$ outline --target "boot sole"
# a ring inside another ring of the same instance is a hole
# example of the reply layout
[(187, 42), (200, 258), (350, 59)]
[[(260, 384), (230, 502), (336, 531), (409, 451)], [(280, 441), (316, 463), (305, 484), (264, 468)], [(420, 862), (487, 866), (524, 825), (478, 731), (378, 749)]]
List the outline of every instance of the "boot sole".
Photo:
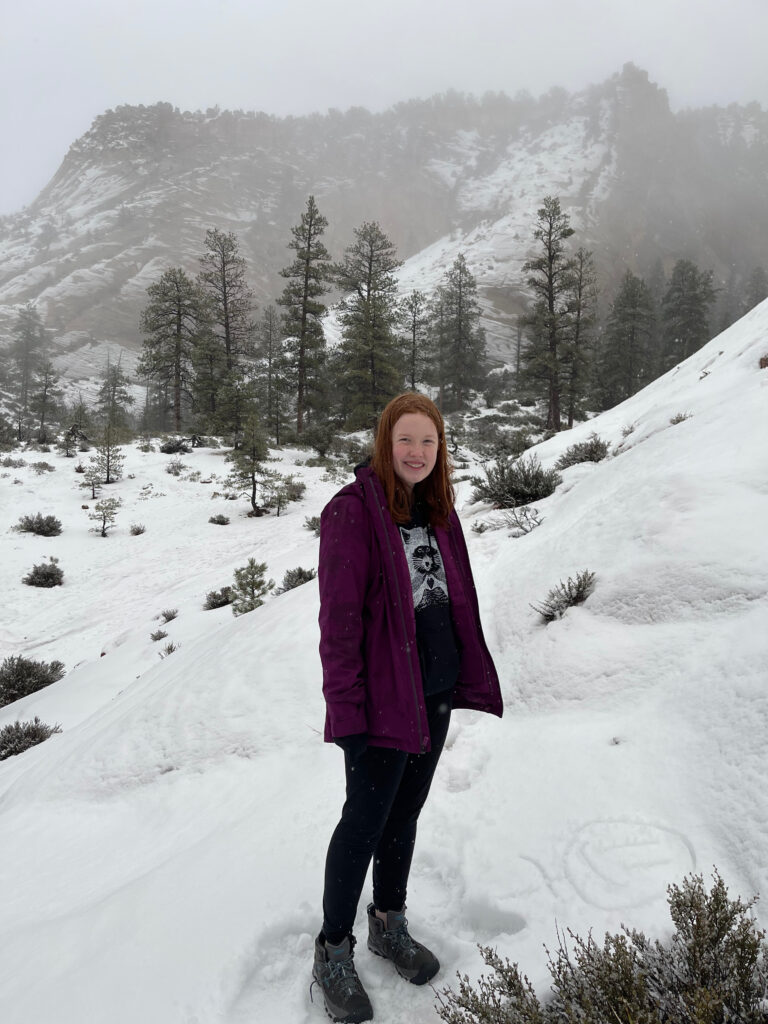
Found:
[(414, 976), (410, 977), (400, 969), (396, 963), (389, 957), (368, 943), (368, 950), (375, 955), (392, 963), (399, 976), (410, 983), (418, 986), (423, 985), (430, 981), (438, 972), (440, 968), (439, 962), (435, 961), (433, 968), (428, 966), (423, 967)]

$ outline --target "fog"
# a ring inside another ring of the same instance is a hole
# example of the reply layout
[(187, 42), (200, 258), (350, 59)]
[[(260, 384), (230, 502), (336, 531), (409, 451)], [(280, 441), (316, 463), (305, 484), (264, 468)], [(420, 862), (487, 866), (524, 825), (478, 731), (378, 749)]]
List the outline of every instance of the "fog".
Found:
[(673, 107), (756, 102), (768, 107), (768, 77), (763, 50), (768, 33), (768, 4), (761, 0), (644, 0), (538, 0), (395, 0), (381, 6), (343, 0), (140, 0), (121, 10), (102, 0), (29, 0), (4, 10), (0, 51), (0, 136), (4, 145), (0, 171), (0, 213), (14, 212), (32, 200), (56, 170), (72, 141), (88, 129), (95, 115), (120, 104), (168, 102), (182, 109), (228, 108), (259, 109), (282, 116), (360, 105), (377, 111), (402, 100), (452, 89), (479, 94), (496, 89), (512, 95), (523, 88), (536, 95), (558, 85), (574, 91), (610, 76), (629, 60), (648, 71), (651, 79), (667, 90)]

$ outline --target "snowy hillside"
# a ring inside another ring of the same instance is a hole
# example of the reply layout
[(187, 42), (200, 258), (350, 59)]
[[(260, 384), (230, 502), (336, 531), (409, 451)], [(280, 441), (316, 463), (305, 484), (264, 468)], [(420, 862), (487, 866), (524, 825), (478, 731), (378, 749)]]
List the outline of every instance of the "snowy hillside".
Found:
[(236, 233), (258, 304), (273, 303), (285, 284), (278, 271), (288, 262), (290, 233), (312, 193), (329, 225), (323, 241), (337, 261), (363, 221), (378, 221), (405, 261), (400, 286), (433, 291), (460, 250), (477, 279), (491, 356), (498, 359), (510, 356), (516, 319), (529, 298), (521, 267), (530, 251), (536, 211), (547, 194), (557, 195), (578, 233), (575, 242), (593, 250), (603, 292), (609, 296), (626, 268), (648, 276), (660, 260), (666, 273), (681, 256), (713, 271), (725, 309), (756, 266), (766, 265), (765, 168), (768, 116), (757, 104), (673, 113), (663, 89), (630, 63), (606, 81), (572, 96), (557, 88), (539, 98), (488, 94), (480, 100), (454, 93), (412, 101), (375, 115), (360, 108), (286, 119), (245, 111), (179, 111), (167, 103), (107, 110), (69, 149), (56, 175), (27, 210), (0, 220), (0, 348), (21, 303), (36, 302), (58, 352), (57, 368), (71, 378), (86, 374), (88, 359), (71, 358), (76, 349), (104, 342), (138, 350), (141, 340), (138, 324), (148, 288), (171, 265), (196, 274), (207, 228)]
[[(60, 683), (0, 710), (0, 724), (37, 716), (64, 729), (40, 746), (0, 763), (0, 1004), (6, 1024), (230, 1024), (259, 1021), (307, 1024), (327, 1019), (309, 1000), (310, 959), (317, 928), (325, 848), (343, 797), (342, 754), (323, 742), (315, 583), (307, 584), (236, 620), (227, 608), (203, 612), (201, 600), (253, 554), (278, 582), (286, 568), (316, 565), (316, 540), (302, 525), (340, 485), (318, 470), (299, 466), (308, 494), (284, 516), (246, 519), (244, 505), (211, 498), (224, 460), (211, 450), (184, 457), (201, 479), (164, 474), (165, 456), (129, 452), (126, 479), (109, 490), (124, 499), (116, 531), (107, 540), (91, 535), (71, 462), (51, 455), (57, 470), (39, 478), (27, 465), (0, 477), (3, 613), (0, 653), (62, 659), (70, 670)], [(469, 502), (470, 484), (460, 483), (459, 499), (490, 647), (499, 667), (506, 704), (503, 720), (457, 712), (420, 830), (409, 897), (410, 926), (441, 956), (440, 984), (481, 971), (475, 942), (492, 943), (546, 989), (544, 942), (554, 946), (556, 927), (615, 931), (623, 920), (657, 935), (667, 929), (666, 884), (716, 864), (734, 893), (767, 892), (768, 757), (766, 753), (768, 634), (768, 452), (768, 371), (758, 367), (768, 348), (768, 301), (646, 390), (597, 419), (537, 447), (545, 465), (594, 430), (615, 449), (605, 462), (571, 467), (553, 496), (538, 504), (544, 524), (518, 540), (503, 527), (474, 534), (472, 522), (500, 523), (499, 513)], [(436, 1020), (433, 992), (406, 985), (361, 946), (356, 961), (383, 1024), (425, 1024)], [(597, 589), (585, 604), (545, 627), (531, 608), (559, 581), (585, 568), (597, 573)], [(42, 592), (19, 584), (22, 573), (49, 553), (60, 557), (66, 585)], [(7, 532), (21, 513), (57, 513), (65, 531), (52, 540)], [(161, 661), (149, 636), (166, 608), (179, 608), (166, 630), (179, 649)], [(224, 510), (233, 520), (227, 528), (207, 524), (208, 515)], [(144, 522), (146, 534), (130, 536), (129, 523)], [(284, 450), (281, 460), (295, 466), (301, 454)]]

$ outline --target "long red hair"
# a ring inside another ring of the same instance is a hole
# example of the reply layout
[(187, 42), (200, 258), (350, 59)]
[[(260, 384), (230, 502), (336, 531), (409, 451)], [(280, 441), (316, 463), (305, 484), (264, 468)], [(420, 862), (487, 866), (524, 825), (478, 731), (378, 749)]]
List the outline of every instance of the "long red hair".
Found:
[(443, 418), (437, 406), (427, 397), (415, 392), (407, 392), (391, 400), (382, 412), (377, 425), (371, 465), (382, 484), (393, 520), (398, 523), (406, 523), (412, 518), (408, 491), (395, 473), (393, 461), (393, 434), (396, 423), (403, 415), (415, 413), (426, 415), (435, 425), (438, 437), (438, 448), (435, 466), (429, 476), (414, 487), (414, 495), (427, 506), (430, 525), (434, 526), (447, 527), (450, 513), (454, 507), (455, 493), (451, 479), (453, 468), (448, 457)]

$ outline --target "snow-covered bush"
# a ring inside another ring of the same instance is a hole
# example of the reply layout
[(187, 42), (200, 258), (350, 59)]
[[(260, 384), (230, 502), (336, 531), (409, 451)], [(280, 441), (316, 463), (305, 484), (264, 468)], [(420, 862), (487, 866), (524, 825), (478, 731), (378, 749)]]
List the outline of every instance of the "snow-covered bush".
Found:
[(46, 662), (29, 659), (20, 655), (6, 657), (0, 666), (0, 706), (4, 706), (35, 692), (61, 679), (64, 674), (64, 664), (59, 661)]
[(23, 458), (16, 458), (12, 456), (5, 456), (0, 462), (0, 466), (7, 468), (24, 468), (27, 464)]
[(183, 462), (178, 458), (174, 458), (167, 463), (165, 470), (168, 474), (178, 477), (185, 467)]
[(12, 723), (0, 728), (0, 761), (19, 754), (49, 738), (52, 734), (61, 732), (61, 728), (58, 724), (52, 727), (47, 725), (36, 716), (32, 721)]
[(230, 519), (225, 515), (221, 514), (217, 514), (210, 517), (209, 518), (208, 522), (212, 524), (219, 525), (227, 525), (230, 523)]
[(39, 475), (48, 472), (55, 472), (56, 467), (45, 461), (38, 461), (30, 464), (32, 469)]
[(719, 874), (715, 870), (711, 892), (707, 893), (701, 876), (691, 876), (668, 888), (668, 901), (675, 931), (669, 942), (650, 941), (643, 933), (624, 928), (621, 934), (607, 934), (601, 946), (590, 936), (585, 940), (570, 932), (571, 949), (561, 933), (557, 951), (549, 956), (549, 971), (552, 978), (551, 996), (541, 1002), (517, 965), (501, 959), (490, 947), (479, 947), (484, 961), (493, 971), (473, 986), (468, 977), (459, 975), (458, 993), (447, 987), (438, 996), (437, 1013), (446, 1024), (583, 1024), (701, 1024), (765, 1024), (768, 989), (768, 948), (750, 913), (754, 901), (731, 900)]
[(305, 518), (304, 523), (304, 527), (314, 533), (318, 538), (320, 535), (320, 516), (310, 516)]
[(28, 532), (36, 535), (49, 537), (61, 534), (62, 526), (61, 521), (53, 515), (49, 515), (43, 516), (40, 512), (33, 515), (25, 515), (20, 518), (18, 524), (12, 528), (18, 532)]
[(561, 470), (579, 463), (588, 462), (598, 462), (606, 458), (609, 452), (609, 444), (601, 439), (594, 431), (586, 440), (569, 446), (556, 462), (556, 469)]
[(167, 454), (187, 454), (191, 451), (189, 447), (182, 438), (171, 438), (160, 444), (160, 452)]
[(670, 425), (676, 425), (685, 421), (690, 418), (692, 414), (688, 412), (681, 412), (669, 419)]
[(273, 592), (275, 595), (279, 595), (297, 587), (314, 579), (317, 575), (316, 569), (305, 569), (301, 567), (287, 570), (284, 576), (281, 586)]
[(234, 572), (234, 583), (232, 587), (232, 610), (235, 617), (244, 614), (261, 606), (270, 590), (274, 588), (274, 580), (266, 581), (265, 576), (267, 569), (267, 563), (257, 563), (254, 558), (249, 558), (247, 564)]
[(561, 481), (560, 475), (553, 469), (545, 470), (536, 455), (522, 456), (516, 460), (500, 459), (496, 464), (485, 467), (485, 480), (473, 476), (472, 481), (475, 488), (472, 495), (472, 501), (488, 501), (498, 508), (510, 508), (544, 498), (552, 494)]
[(231, 604), (232, 600), (232, 588), (229, 586), (223, 586), (220, 591), (215, 590), (208, 592), (203, 606), (205, 610), (211, 610)]
[(568, 608), (583, 603), (594, 590), (595, 582), (595, 574), (587, 570), (577, 573), (575, 580), (569, 577), (566, 583), (561, 582), (555, 587), (551, 589), (541, 605), (531, 605), (542, 617), (546, 623), (560, 619)]
[(21, 581), (30, 586), (49, 588), (55, 587), (63, 584), (63, 570), (59, 567), (57, 558), (51, 556), (49, 561), (34, 565), (32, 569)]

